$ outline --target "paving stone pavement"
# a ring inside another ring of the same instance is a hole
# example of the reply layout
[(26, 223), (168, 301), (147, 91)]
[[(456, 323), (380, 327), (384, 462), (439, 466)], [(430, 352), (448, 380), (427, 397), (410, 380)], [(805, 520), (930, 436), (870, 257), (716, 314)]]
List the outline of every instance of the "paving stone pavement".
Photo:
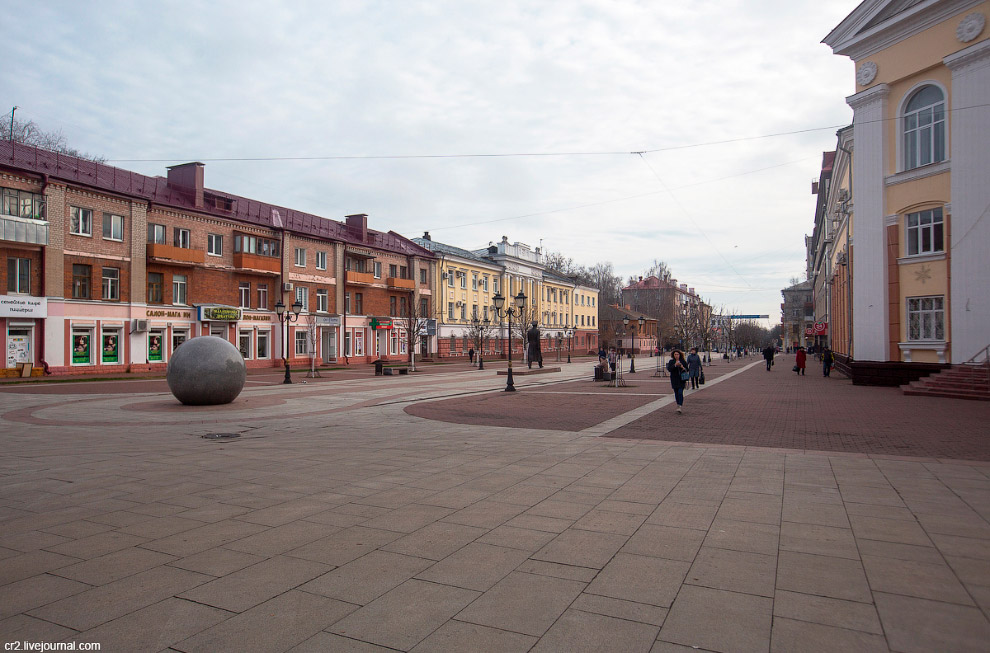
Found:
[[(644, 365), (625, 389), (593, 384), (587, 359), (551, 374), (516, 378), (517, 394), (500, 392), (506, 379), (486, 369), (380, 379), (352, 374), (345, 382), (286, 386), (250, 385), (233, 405), (179, 408), (168, 393), (65, 388), (0, 393), (0, 641), (9, 642), (100, 642), (102, 651), (798, 651), (985, 651), (990, 637), (990, 447), (985, 438), (986, 404), (899, 396), (889, 389), (855, 388), (842, 379), (797, 378), (746, 359), (709, 367), (706, 387), (687, 396), (685, 416), (673, 415), (669, 385)], [(238, 433), (237, 439), (205, 440), (208, 433)]]

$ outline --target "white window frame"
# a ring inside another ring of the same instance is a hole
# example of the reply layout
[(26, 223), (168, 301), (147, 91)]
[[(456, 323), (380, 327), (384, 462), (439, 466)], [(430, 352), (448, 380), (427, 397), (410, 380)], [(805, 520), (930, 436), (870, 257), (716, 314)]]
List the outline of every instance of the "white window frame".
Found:
[[(120, 301), (120, 269), (111, 267), (102, 267), (101, 274), (101, 299), (109, 301)], [(107, 273), (109, 271), (114, 272), (109, 277)]]
[(191, 249), (191, 231), (188, 229), (180, 227), (174, 227), (173, 234), (173, 245), (178, 248)]
[(154, 244), (166, 244), (166, 225), (154, 223), (148, 223), (148, 242)]
[[(907, 214), (905, 218), (905, 250), (907, 256), (919, 256), (942, 253), (945, 251), (944, 213), (941, 207), (934, 208)], [(941, 226), (941, 242), (936, 249), (936, 226)], [(912, 232), (915, 232), (915, 244), (918, 250), (911, 252)], [(926, 218), (930, 220), (926, 223), (921, 222)]]
[[(108, 213), (103, 213), (103, 239), (112, 241), (123, 242), (124, 221), (124, 217), (120, 215)], [(109, 226), (110, 236), (107, 235)]]
[[(7, 292), (15, 294), (30, 294), (31, 290), (31, 258), (11, 257), (7, 259), (8, 261), (8, 271)], [(22, 287), (21, 280), (26, 277), (26, 288)], [(21, 272), (22, 265), (26, 265), (26, 275)], [(11, 266), (13, 262), (14, 272), (13, 276), (10, 274)]]
[[(949, 132), (947, 99), (949, 95), (944, 87), (933, 80), (927, 80), (914, 86), (904, 95), (899, 112), (898, 155), (899, 169), (904, 172), (948, 160), (948, 142)], [(942, 101), (927, 105), (908, 113), (907, 108), (913, 98), (926, 87), (933, 87), (942, 93)], [(921, 147), (922, 131), (923, 127), (929, 127), (930, 160), (921, 162)], [(917, 118), (927, 110), (933, 113), (932, 122), (925, 126), (920, 125)], [(937, 134), (936, 125), (941, 125), (942, 158), (936, 158)], [(909, 161), (908, 143), (909, 133), (915, 147), (913, 159)], [(935, 120), (935, 110), (940, 106), (941, 120)], [(915, 127), (907, 127), (913, 116)]]
[(455, 273), (453, 270), (449, 270), (447, 274), (448, 287), (453, 288), (455, 285), (454, 277)]
[[(254, 349), (254, 331), (251, 329), (240, 329), (238, 332), (238, 349), (242, 356), (246, 360), (253, 360), (255, 352)], [(247, 345), (246, 352), (241, 349), (242, 341), (247, 336)]]
[(74, 206), (70, 206), (70, 234), (88, 237), (92, 237), (93, 210)]
[(298, 267), (306, 267), (306, 249), (297, 247), (294, 252), (295, 266)]
[(294, 351), (296, 357), (309, 355), (309, 351), (308, 332), (303, 328), (297, 328), (294, 333)]
[(317, 289), (316, 292), (317, 305), (316, 310), (318, 312), (324, 313), (328, 312), (329, 298), (329, 294), (327, 289)]
[(250, 302), (251, 292), (251, 286), (250, 282), (239, 282), (239, 308), (251, 308)]
[(301, 286), (296, 286), (295, 291), (295, 299), (302, 304), (302, 312), (309, 312), (309, 292), (307, 287)]
[(208, 233), (207, 236), (207, 254), (213, 256), (222, 256), (223, 252), (223, 235)]
[[(185, 275), (178, 275), (172, 274), (172, 304), (177, 305), (184, 306), (188, 305), (188, 277)], [(181, 292), (178, 291), (181, 287)]]
[[(95, 345), (94, 344), (94, 329), (91, 327), (75, 327), (73, 326), (71, 330), (72, 338), (70, 347), (69, 362), (70, 366), (78, 366), (93, 365)], [(74, 362), (74, 350), (76, 338), (81, 336), (89, 338), (89, 359), (85, 362)], [(102, 347), (102, 343), (100, 343), (100, 350)]]
[[(256, 335), (255, 344), (255, 358), (261, 360), (271, 358), (271, 344), (270, 330), (259, 330)], [(264, 343), (264, 354), (262, 354), (262, 343)]]
[[(907, 342), (943, 342), (945, 338), (945, 303), (943, 295), (933, 295), (929, 296), (908, 297), (906, 303), (907, 325)], [(918, 337), (912, 337), (912, 316), (918, 316)], [(926, 300), (933, 302), (930, 308), (925, 307)], [(938, 338), (937, 333), (941, 327), (942, 336)]]
[(452, 321), (453, 320), (455, 319), (454, 307), (454, 303), (452, 302), (448, 302), (448, 319)]
[(268, 289), (267, 284), (259, 284), (257, 288), (258, 303), (257, 306), (260, 310), (268, 310)]
[(316, 251), (316, 257), (315, 266), (317, 270), (327, 270), (327, 252), (323, 251)]

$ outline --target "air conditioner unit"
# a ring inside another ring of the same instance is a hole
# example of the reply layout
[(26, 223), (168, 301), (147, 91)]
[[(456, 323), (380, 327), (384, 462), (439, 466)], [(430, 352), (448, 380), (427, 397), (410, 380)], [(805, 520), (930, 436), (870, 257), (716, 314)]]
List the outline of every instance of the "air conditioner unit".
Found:
[(291, 282), (286, 282), (284, 283), (283, 284), (283, 292), (290, 292), (294, 290), (294, 284)]
[(463, 305), (463, 302), (459, 301), (457, 301), (456, 304), (457, 307), (459, 307)]
[(149, 329), (149, 321), (145, 319), (141, 320), (131, 320), (131, 332), (134, 333), (147, 332)]

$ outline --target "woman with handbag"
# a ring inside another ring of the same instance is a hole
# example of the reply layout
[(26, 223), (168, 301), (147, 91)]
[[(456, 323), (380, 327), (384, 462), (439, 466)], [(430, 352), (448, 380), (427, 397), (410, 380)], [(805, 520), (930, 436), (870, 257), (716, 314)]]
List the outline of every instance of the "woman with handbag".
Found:
[(691, 389), (697, 389), (699, 386), (699, 380), (702, 375), (702, 360), (697, 351), (697, 348), (693, 347), (692, 346), (686, 359), (690, 376)]
[(680, 350), (674, 349), (671, 353), (671, 358), (667, 363), (666, 367), (670, 375), (671, 384), (674, 391), (678, 414), (682, 413), (683, 400), (685, 387), (690, 377), (688, 366), (683, 354)]

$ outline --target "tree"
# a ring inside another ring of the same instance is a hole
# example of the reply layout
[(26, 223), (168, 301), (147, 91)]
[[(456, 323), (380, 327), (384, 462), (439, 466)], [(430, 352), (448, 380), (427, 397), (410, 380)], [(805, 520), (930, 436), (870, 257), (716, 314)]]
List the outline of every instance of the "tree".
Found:
[(0, 123), (0, 138), (10, 141), (12, 133), (14, 142), (21, 143), (58, 153), (90, 160), (99, 163), (105, 163), (107, 158), (81, 152), (69, 146), (68, 141), (61, 129), (53, 131), (44, 131), (32, 120), (22, 121), (14, 117), (13, 122), (13, 130), (11, 130), (11, 116), (5, 115)]
[(319, 329), (317, 323), (316, 316), (310, 313), (306, 328), (306, 338), (311, 364), (311, 370), (307, 373), (306, 378), (322, 378), (316, 367), (317, 350), (319, 342)]
[(403, 311), (403, 315), (393, 318), (393, 324), (401, 325), (404, 330), (405, 343), (408, 349), (411, 371), (416, 372), (415, 355), (423, 340), (428, 337), (427, 328), (430, 320), (433, 316), (429, 310), (423, 312), (420, 306), (415, 305), (414, 297), (410, 296), (408, 306)]
[(468, 329), (468, 335), (473, 344), (476, 354), (477, 360), (481, 362), (485, 346), (491, 340), (496, 327), (494, 323), (486, 318), (483, 320), (478, 320), (477, 325), (473, 320)]
[(569, 276), (576, 273), (577, 269), (574, 265), (573, 259), (565, 256), (559, 252), (549, 252), (544, 255), (544, 264), (548, 270), (564, 276)]

